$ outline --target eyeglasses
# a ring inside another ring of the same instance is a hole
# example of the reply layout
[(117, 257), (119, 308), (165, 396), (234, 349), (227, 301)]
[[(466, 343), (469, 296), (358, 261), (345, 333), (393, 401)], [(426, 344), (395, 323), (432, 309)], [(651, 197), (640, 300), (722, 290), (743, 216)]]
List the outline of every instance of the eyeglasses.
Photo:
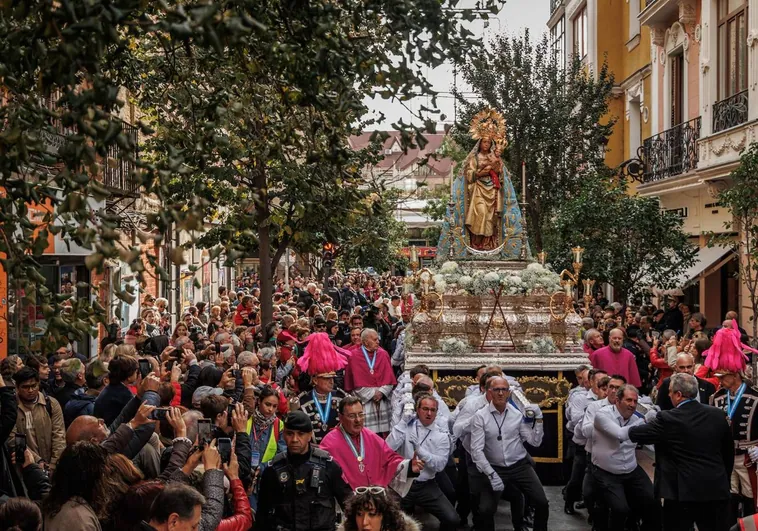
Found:
[(359, 495), (368, 493), (375, 494), (385, 494), (385, 488), (380, 486), (364, 486), (362, 487), (357, 487), (354, 492)]
[(23, 385), (19, 386), (19, 389), (27, 391), (33, 391), (39, 388), (39, 383), (33, 383), (35, 384)]
[(345, 415), (345, 417), (349, 420), (354, 421), (356, 420), (365, 418), (365, 413), (356, 413), (358, 414), (353, 414)]
[(419, 409), (423, 412), (428, 413), (435, 413), (439, 410), (436, 408), (432, 408), (422, 407)]
[(492, 388), (489, 390), (493, 393), (500, 394), (504, 394), (510, 392), (510, 389), (508, 388)]

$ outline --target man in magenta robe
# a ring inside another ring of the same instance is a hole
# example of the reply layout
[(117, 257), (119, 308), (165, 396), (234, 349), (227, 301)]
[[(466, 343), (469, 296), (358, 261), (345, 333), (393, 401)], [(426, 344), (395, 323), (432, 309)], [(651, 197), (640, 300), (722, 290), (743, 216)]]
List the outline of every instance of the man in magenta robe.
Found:
[(410, 488), (413, 478), (424, 469), (424, 462), (418, 458), (406, 459), (391, 449), (382, 438), (363, 426), (364, 417), (362, 404), (358, 397), (348, 396), (341, 401), (339, 408), (339, 426), (328, 433), (321, 442), (320, 448), (328, 452), (341, 467), (343, 472), (343, 478), (353, 490), (358, 487), (371, 485), (389, 487), (391, 482), (393, 487), (402, 497)]
[(379, 347), (379, 336), (375, 330), (366, 328), (361, 332), (361, 347), (350, 356), (345, 371), (344, 390), (359, 397), (363, 406), (363, 411), (365, 415), (365, 427), (381, 436), (386, 436), (391, 429), (391, 417), (392, 411), (390, 399), (393, 389), (397, 382), (392, 369), (390, 357), (386, 351)]
[(637, 387), (641, 386), (641, 381), (636, 363), (635, 356), (628, 350), (623, 347), (624, 333), (621, 329), (615, 328), (609, 333), (609, 346), (595, 350), (590, 356), (590, 361), (593, 368), (600, 369), (612, 375), (620, 375), (625, 377), (628, 383)]

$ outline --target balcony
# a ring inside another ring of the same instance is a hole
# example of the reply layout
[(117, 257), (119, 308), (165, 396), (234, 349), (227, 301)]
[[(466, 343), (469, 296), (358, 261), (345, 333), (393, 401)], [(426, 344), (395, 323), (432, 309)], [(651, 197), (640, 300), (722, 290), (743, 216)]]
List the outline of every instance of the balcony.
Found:
[(697, 20), (697, 5), (700, 3), (696, 0), (645, 0), (644, 7), (638, 16), (641, 25), (645, 25), (651, 27), (658, 27), (658, 32), (653, 33), (654, 44), (658, 45), (662, 45), (665, 32), (663, 29), (669, 27), (672, 23), (677, 21), (681, 24), (687, 26), (694, 24)]
[(712, 130), (714, 134), (738, 126), (747, 122), (748, 118), (748, 91), (745, 90), (713, 104), (713, 126)]
[(564, 2), (564, 0), (550, 0), (550, 14), (552, 15)]
[(695, 169), (699, 160), (698, 149), (698, 141), (700, 137), (701, 117), (688, 121), (645, 140), (643, 144), (643, 183), (651, 183), (679, 175)]
[[(117, 144), (111, 144), (108, 148), (106, 160), (104, 161), (103, 184), (107, 188), (115, 195), (121, 195), (132, 196), (137, 195), (139, 186), (135, 174), (137, 168), (134, 160), (127, 159)], [(122, 133), (127, 137), (129, 144), (134, 147), (131, 156), (132, 159), (138, 159), (138, 128), (132, 125), (121, 121)]]

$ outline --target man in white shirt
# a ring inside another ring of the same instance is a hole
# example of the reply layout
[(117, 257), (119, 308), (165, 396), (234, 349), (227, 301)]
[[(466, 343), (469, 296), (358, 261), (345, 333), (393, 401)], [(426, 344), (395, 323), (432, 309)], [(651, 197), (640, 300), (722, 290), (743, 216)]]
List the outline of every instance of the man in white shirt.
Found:
[(582, 496), (589, 514), (594, 521), (608, 521), (607, 507), (595, 504), (598, 500), (598, 487), (591, 472), (592, 462), (592, 437), (594, 430), (594, 422), (597, 412), (603, 407), (610, 405), (616, 405), (618, 389), (627, 383), (624, 377), (619, 375), (603, 378), (598, 387), (600, 400), (592, 402), (588, 405), (582, 421), (576, 428), (586, 440), (585, 450), (588, 463), (582, 486)]
[(440, 520), (440, 531), (454, 531), (460, 523), (460, 519), (455, 509), (438, 485), (435, 475), (444, 471), (450, 452), (450, 442), (449, 433), (443, 431), (434, 423), (438, 413), (438, 402), (431, 394), (421, 394), (416, 401), (416, 410), (417, 418), (413, 418), (409, 421), (404, 419), (394, 426), (386, 441), (389, 447), (401, 455), (410, 459), (419, 458), (426, 464), (414, 482), (406, 496), (402, 498), (401, 507), (407, 514), (413, 514), (414, 506), (419, 506)]
[(587, 374), (587, 382), (589, 382), (589, 389), (585, 392), (580, 391), (576, 393), (568, 408), (568, 416), (567, 429), (573, 433), (572, 440), (575, 450), (571, 476), (566, 486), (564, 512), (568, 514), (576, 514), (574, 504), (582, 499), (582, 486), (587, 465), (585, 447), (586, 439), (577, 428), (581, 423), (588, 405), (600, 399), (598, 387), (600, 382), (607, 377), (607, 373), (599, 369), (590, 369)]
[[(483, 488), (480, 494), (479, 512), (484, 524), (495, 522), (490, 518), (497, 511), (497, 503), (507, 484), (518, 489), (535, 509), (534, 524), (533, 531), (548, 531), (549, 504), (542, 486), (524, 446), (524, 441), (535, 447), (541, 446), (544, 433), (542, 411), (534, 403), (525, 407), (534, 414), (531, 420), (510, 401), (510, 388), (508, 380), (501, 376), (496, 376), (489, 379), (486, 385), (488, 405), (476, 412), (471, 422), (470, 454), (475, 466), (490, 482), (489, 488)], [(495, 530), (493, 526), (486, 531)]]
[[(652, 481), (636, 461), (636, 444), (629, 440), (628, 432), (631, 427), (644, 422), (644, 418), (636, 410), (639, 393), (634, 386), (624, 385), (617, 391), (617, 403), (600, 408), (595, 415), (592, 439), (592, 473), (601, 494), (608, 505), (611, 513), (609, 530), (625, 529), (627, 518), (642, 519), (642, 531), (660, 529), (660, 505), (654, 498)], [(603, 523), (595, 522), (597, 526)]]

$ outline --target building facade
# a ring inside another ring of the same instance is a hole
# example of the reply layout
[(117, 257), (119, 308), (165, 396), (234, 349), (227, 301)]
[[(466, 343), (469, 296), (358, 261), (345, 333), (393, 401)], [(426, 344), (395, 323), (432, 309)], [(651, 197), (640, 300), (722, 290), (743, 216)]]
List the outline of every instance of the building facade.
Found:
[(677, 280), (678, 288), (672, 292), (682, 296), (692, 309), (703, 311), (711, 325), (717, 326), (726, 311), (741, 308), (741, 322), (748, 322), (745, 293), (735, 277), (737, 262), (729, 247), (707, 247), (707, 234), (725, 232), (724, 223), (730, 221), (730, 213), (718, 204), (717, 194), (729, 185), (729, 174), (737, 165), (740, 151), (755, 139), (755, 128), (758, 115), (758, 48), (758, 0), (552, 0), (549, 26), (554, 52), (581, 56), (593, 72), (606, 60), (617, 81), (616, 99), (611, 103), (611, 113), (619, 119), (609, 144), (606, 162), (612, 168), (633, 158), (641, 161), (642, 172), (632, 184), (631, 192), (659, 199), (662, 209), (673, 212), (682, 217), (685, 230), (699, 251), (691, 266)]

